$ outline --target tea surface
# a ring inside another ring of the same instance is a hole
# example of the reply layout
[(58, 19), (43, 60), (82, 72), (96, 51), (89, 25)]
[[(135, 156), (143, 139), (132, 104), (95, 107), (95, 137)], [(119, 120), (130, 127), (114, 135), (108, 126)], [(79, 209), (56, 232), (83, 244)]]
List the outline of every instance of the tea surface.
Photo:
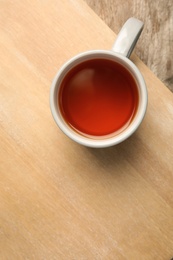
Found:
[(77, 131), (81, 132), (86, 135), (98, 136), (102, 136), (110, 134), (114, 132), (120, 131), (129, 125), (135, 114), (138, 104), (138, 93), (136, 84), (130, 73), (121, 65), (112, 61), (103, 59), (94, 59), (92, 60), (83, 62), (72, 69), (65, 77), (61, 85), (59, 99), (61, 113), (68, 124)]

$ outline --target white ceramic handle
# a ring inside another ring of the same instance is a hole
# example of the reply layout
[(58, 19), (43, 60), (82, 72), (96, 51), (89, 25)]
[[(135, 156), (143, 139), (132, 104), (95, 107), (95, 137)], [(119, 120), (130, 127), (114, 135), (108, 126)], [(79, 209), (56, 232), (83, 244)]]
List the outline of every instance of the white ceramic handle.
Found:
[(115, 42), (112, 49), (113, 51), (121, 54), (124, 56), (129, 57), (133, 50), (143, 29), (144, 24), (143, 23), (143, 22), (135, 18), (129, 18), (123, 26), (119, 33)]

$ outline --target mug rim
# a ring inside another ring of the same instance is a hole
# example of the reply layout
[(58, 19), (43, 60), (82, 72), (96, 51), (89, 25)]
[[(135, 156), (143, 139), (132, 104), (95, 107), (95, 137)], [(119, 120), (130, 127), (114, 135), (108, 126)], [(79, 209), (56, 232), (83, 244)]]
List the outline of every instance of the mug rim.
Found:
[[(141, 73), (134, 63), (129, 59), (121, 54), (115, 52), (111, 50), (89, 50), (91, 51), (86, 51), (78, 54), (67, 61), (62, 66), (55, 76), (52, 82), (50, 92), (50, 107), (52, 115), (56, 123), (63, 132), (70, 138), (76, 142), (85, 146), (96, 148), (100, 148), (112, 146), (122, 142), (133, 134), (137, 129), (141, 123), (145, 115), (148, 101), (147, 88), (143, 77)], [(124, 66), (132, 75), (135, 80), (138, 87), (141, 93), (140, 109), (138, 109), (137, 114), (130, 125), (126, 129), (120, 133), (115, 135), (108, 136), (101, 139), (94, 138), (90, 138), (81, 134), (81, 135), (77, 132), (67, 125), (59, 111), (57, 111), (57, 93), (61, 84), (62, 80), (66, 74), (70, 69), (78, 64), (87, 60), (93, 59), (95, 58), (99, 58), (112, 60), (117, 62)]]

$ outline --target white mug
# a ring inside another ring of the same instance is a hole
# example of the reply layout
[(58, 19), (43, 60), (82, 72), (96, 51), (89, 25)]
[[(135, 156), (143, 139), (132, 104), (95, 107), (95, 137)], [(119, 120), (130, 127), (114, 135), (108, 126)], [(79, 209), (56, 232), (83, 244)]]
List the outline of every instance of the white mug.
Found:
[[(129, 137), (134, 133), (141, 123), (143, 119), (146, 112), (147, 104), (147, 90), (145, 82), (139, 70), (135, 65), (129, 58), (142, 31), (143, 27), (143, 23), (135, 18), (129, 18), (122, 28), (113, 46), (112, 50), (97, 50), (87, 51), (79, 54), (74, 57), (65, 63), (60, 69), (56, 75), (52, 83), (50, 93), (50, 106), (53, 117), (56, 123), (63, 132), (70, 138), (80, 144), (86, 146), (95, 148), (108, 147), (119, 143), (125, 140)], [(138, 103), (135, 114), (128, 125), (124, 127), (119, 131), (114, 131), (110, 134), (101, 135), (97, 135), (87, 134), (81, 131), (79, 131), (69, 124), (65, 118), (61, 108), (61, 102), (59, 98), (61, 91), (62, 82), (73, 69), (83, 63), (87, 61), (95, 60), (96, 59), (106, 60), (118, 64), (126, 70), (126, 73), (130, 74), (135, 82), (138, 94)]]

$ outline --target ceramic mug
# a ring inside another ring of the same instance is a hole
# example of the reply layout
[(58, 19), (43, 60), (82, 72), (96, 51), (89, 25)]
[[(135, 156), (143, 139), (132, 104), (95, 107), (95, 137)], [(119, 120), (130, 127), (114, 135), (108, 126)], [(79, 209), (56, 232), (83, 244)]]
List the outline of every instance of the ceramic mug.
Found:
[(137, 129), (143, 120), (147, 106), (147, 90), (145, 82), (139, 70), (129, 58), (142, 31), (143, 27), (143, 23), (135, 18), (130, 18), (123, 26), (113, 46), (112, 50), (94, 50), (81, 53), (72, 58), (62, 66), (56, 75), (52, 83), (50, 91), (50, 106), (53, 117), (56, 123), (63, 132), (71, 139), (82, 145), (96, 148), (107, 147), (118, 144), (132, 135)]

